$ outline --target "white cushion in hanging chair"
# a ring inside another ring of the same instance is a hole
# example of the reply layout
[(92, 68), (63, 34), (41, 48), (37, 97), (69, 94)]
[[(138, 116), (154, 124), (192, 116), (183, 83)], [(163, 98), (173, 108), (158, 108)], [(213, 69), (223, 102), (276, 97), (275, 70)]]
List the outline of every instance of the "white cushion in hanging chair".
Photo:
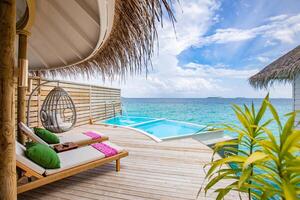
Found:
[(54, 129), (59, 126), (59, 128), (66, 131), (69, 130), (72, 125), (72, 123), (68, 122), (64, 122), (58, 113), (57, 115), (56, 113), (56, 119), (55, 121), (55, 116), (52, 116), (51, 119), (53, 125), (48, 126), (50, 129)]

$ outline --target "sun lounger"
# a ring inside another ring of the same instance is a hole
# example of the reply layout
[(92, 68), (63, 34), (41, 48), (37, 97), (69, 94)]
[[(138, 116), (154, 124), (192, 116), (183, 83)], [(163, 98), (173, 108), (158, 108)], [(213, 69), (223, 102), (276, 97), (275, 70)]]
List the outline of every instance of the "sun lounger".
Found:
[[(72, 142), (79, 145), (80, 146), (84, 146), (90, 144), (104, 141), (108, 140), (108, 137), (103, 135), (101, 135), (98, 133), (93, 133), (95, 134), (99, 134), (100, 137), (93, 137), (93, 135), (86, 134), (82, 133), (67, 133), (63, 134), (57, 134), (58, 138), (59, 137), (61, 145), (62, 144), (68, 142)], [(33, 130), (23, 123), (21, 121), (19, 124), (20, 129), (31, 139), (39, 143), (49, 145), (43, 140), (35, 134)]]
[(128, 156), (128, 152), (122, 148), (108, 141), (102, 143), (104, 143), (112, 147), (117, 150), (117, 154), (109, 157), (105, 157), (105, 155), (93, 147), (91, 146), (87, 146), (60, 153), (58, 155), (60, 159), (61, 165), (60, 169), (46, 169), (36, 164), (30, 160), (25, 156), (25, 148), (21, 143), (16, 142), (16, 159), (17, 167), (23, 171), (24, 176), (35, 180), (28, 182), (24, 184), (18, 185), (18, 194), (47, 184), (76, 174), (89, 169), (97, 167), (104, 164), (112, 161), (116, 161), (116, 171), (120, 171), (120, 159), (124, 157)]

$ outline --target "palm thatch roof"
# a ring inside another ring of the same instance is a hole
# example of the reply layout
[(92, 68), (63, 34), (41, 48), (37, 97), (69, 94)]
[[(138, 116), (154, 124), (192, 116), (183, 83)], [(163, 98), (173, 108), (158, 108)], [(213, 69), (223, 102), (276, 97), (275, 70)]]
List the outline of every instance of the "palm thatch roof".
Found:
[(277, 81), (282, 82), (289, 82), (293, 80), (296, 74), (300, 72), (300, 44), (299, 46), (279, 58), (267, 66), (249, 79), (250, 84), (255, 88), (265, 88), (272, 85), (273, 83)]
[(94, 52), (92, 56), (74, 64), (65, 66), (45, 67), (44, 66), (40, 67), (29, 68), (29, 70), (32, 75), (52, 76), (73, 76), (79, 74), (87, 76), (102, 74), (105, 77), (113, 78), (117, 77), (123, 77), (127, 74), (140, 73), (142, 69), (146, 69), (151, 63), (150, 59), (153, 53), (154, 48), (154, 44), (157, 38), (157, 25), (162, 25), (162, 21), (165, 16), (169, 17), (172, 23), (175, 23), (175, 18), (171, 8), (173, 0), (115, 0), (115, 4), (113, 22), (113, 26), (107, 40)]

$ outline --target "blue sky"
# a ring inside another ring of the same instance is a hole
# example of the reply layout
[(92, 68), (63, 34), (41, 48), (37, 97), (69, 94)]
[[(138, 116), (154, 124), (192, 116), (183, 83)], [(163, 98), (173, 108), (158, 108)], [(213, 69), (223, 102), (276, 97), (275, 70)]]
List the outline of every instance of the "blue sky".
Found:
[(262, 97), (269, 91), (272, 97), (292, 97), (291, 85), (285, 85), (279, 84), (267, 90), (255, 90), (249, 86), (247, 79), (278, 57), (300, 44), (300, 0), (294, 0), (181, 0), (179, 5), (174, 6), (177, 20), (175, 35), (171, 24), (167, 20), (163, 28), (159, 28), (159, 50), (153, 58), (153, 67), (146, 78), (145, 74), (128, 78), (125, 83), (114, 82), (105, 84), (121, 88), (123, 97), (206, 97), (211, 96), (234, 97)]

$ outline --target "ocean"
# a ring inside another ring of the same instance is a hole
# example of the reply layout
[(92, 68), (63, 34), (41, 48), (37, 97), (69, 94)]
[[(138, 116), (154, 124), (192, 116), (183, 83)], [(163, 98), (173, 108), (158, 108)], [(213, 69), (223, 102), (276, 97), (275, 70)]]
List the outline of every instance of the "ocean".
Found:
[[(164, 118), (194, 123), (202, 125), (212, 125), (224, 123), (230, 123), (239, 124), (231, 107), (232, 104), (242, 105), (244, 104), (249, 105), (253, 102), (257, 110), (263, 99), (235, 98), (224, 98), (210, 97), (208, 98), (122, 98), (123, 110), (129, 116), (147, 117), (156, 118)], [(285, 120), (284, 114), (291, 112), (293, 109), (292, 99), (272, 99), (269, 101), (274, 105), (282, 119)], [(273, 131), (277, 131), (276, 124), (274, 122), (268, 126)], [(265, 119), (269, 119), (271, 117), (271, 113), (267, 111)], [(232, 133), (227, 132), (225, 133), (234, 136)]]

